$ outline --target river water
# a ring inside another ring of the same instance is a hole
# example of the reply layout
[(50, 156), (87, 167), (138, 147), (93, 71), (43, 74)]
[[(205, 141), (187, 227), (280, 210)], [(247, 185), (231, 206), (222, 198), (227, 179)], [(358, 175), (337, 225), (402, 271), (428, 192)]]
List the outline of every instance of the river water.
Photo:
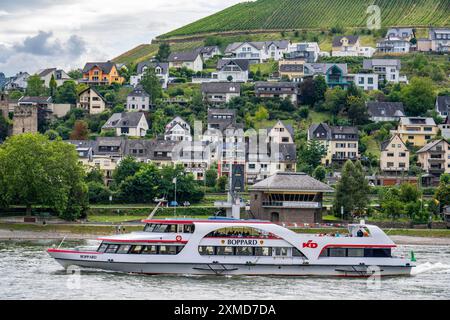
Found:
[[(374, 282), (368, 283), (367, 279), (355, 279), (275, 277), (216, 277), (176, 276), (155, 276), (133, 275), (93, 270), (82, 270), (73, 274), (67, 272), (44, 251), (47, 248), (55, 244), (50, 241), (43, 240), (30, 242), (0, 242), (0, 299), (158, 299), (166, 300), (205, 299), (247, 299), (251, 300), (266, 299), (372, 299), (450, 299), (450, 246), (400, 246), (394, 254), (406, 256), (414, 250), (418, 267), (414, 270), (414, 277), (383, 278), (380, 283)], [(65, 245), (95, 244), (88, 241), (88, 243), (74, 242)]]

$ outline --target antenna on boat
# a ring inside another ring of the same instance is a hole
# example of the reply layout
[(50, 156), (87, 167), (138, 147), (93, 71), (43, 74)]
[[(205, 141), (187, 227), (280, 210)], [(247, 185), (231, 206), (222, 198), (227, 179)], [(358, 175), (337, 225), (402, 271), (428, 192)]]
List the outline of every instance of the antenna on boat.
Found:
[(162, 204), (163, 204), (168, 201), (164, 198), (159, 199), (155, 198), (154, 201), (158, 203), (156, 207), (154, 208), (150, 214), (147, 219), (149, 220), (153, 219), (154, 216)]

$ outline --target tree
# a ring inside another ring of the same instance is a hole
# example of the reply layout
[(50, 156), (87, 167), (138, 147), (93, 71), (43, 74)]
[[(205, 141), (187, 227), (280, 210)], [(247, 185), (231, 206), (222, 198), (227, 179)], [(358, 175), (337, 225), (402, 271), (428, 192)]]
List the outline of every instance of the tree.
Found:
[(88, 125), (85, 121), (81, 120), (77, 120), (74, 125), (74, 128), (70, 135), (70, 139), (73, 140), (87, 140), (89, 136), (89, 132)]
[(323, 157), (327, 154), (327, 150), (325, 146), (320, 142), (316, 140), (311, 140), (299, 151), (299, 161), (300, 167), (303, 167), (307, 173), (312, 173), (312, 171), (320, 165)]
[(97, 182), (93, 181), (91, 181), (87, 183), (89, 192), (89, 202), (94, 204), (103, 203), (108, 203), (111, 195), (111, 192), (108, 187), (107, 187), (102, 183)]
[(120, 183), (118, 195), (119, 199), (120, 200), (126, 203), (153, 203), (154, 199), (158, 196), (158, 190), (161, 180), (161, 176), (158, 169), (154, 164), (150, 163), (151, 164), (144, 164), (135, 175), (126, 177), (124, 181)]
[(326, 170), (323, 166), (319, 165), (321, 166), (317, 166), (313, 173), (313, 177), (318, 180), (322, 182), (325, 181), (326, 174)]
[(54, 210), (61, 217), (68, 220), (74, 220), (85, 214), (88, 205), (87, 192), (87, 187), (84, 181), (84, 171), (79, 161), (75, 147), (62, 141), (50, 141), (44, 135), (27, 133), (9, 138), (0, 147), (0, 205), (7, 207), (12, 204), (25, 205), (27, 215), (31, 215), (33, 206), (39, 205)]
[(140, 83), (145, 91), (150, 95), (150, 101), (151, 103), (155, 103), (157, 99), (161, 98), (162, 96), (162, 89), (161, 84), (153, 69), (154, 68), (148, 68), (145, 72), (141, 79)]
[(49, 140), (56, 140), (60, 137), (59, 133), (55, 130), (50, 130), (52, 129), (45, 131), (45, 136), (47, 136)]
[(347, 94), (345, 90), (344, 91), (341, 87), (337, 87), (330, 90), (328, 90), (325, 94), (325, 101), (323, 107), (324, 105), (325, 110), (330, 112), (331, 113), (336, 116), (344, 110), (346, 106), (347, 100)]
[(226, 187), (228, 183), (228, 179), (229, 180), (227, 176), (220, 176), (217, 180), (217, 187), (218, 191), (223, 192), (227, 191), (226, 190)]
[(224, 43), (223, 42), (222, 38), (213, 36), (209, 36), (205, 38), (204, 43), (205, 46), (220, 46)]
[(104, 184), (104, 177), (102, 171), (98, 168), (93, 168), (93, 169), (89, 171), (86, 175), (85, 180), (87, 182), (93, 182), (97, 183)]
[(167, 60), (171, 53), (170, 45), (167, 43), (161, 43), (159, 46), (158, 52), (155, 58), (160, 62), (162, 62), (167, 61)]
[(57, 83), (55, 79), (53, 73), (52, 75), (49, 83), (50, 95), (51, 96), (54, 98), (56, 95), (57, 87)]
[(11, 124), (9, 120), (3, 117), (1, 113), (0, 114), (0, 141), (4, 141), (8, 135)]
[(302, 104), (304, 104), (312, 106), (315, 104), (316, 100), (316, 89), (314, 80), (307, 78), (300, 85), (300, 96)]
[(208, 169), (205, 173), (205, 182), (206, 186), (210, 187), (214, 187), (216, 184), (218, 173), (216, 169), (210, 168), (212, 169)]
[(450, 183), (446, 182), (446, 178), (442, 179), (441, 177), (441, 182), (435, 193), (435, 198), (439, 203), (439, 204), (441, 211), (446, 206), (450, 205)]
[(420, 199), (421, 193), (417, 187), (418, 186), (413, 185), (409, 183), (403, 183), (400, 187), (399, 200), (405, 203), (412, 202), (416, 202)]
[(152, 127), (151, 129), (154, 135), (156, 136), (156, 135), (164, 133), (165, 127), (169, 120), (166, 116), (163, 109), (159, 109), (154, 112), (152, 122)]
[(347, 100), (348, 109), (347, 113), (350, 120), (353, 125), (361, 125), (367, 123), (369, 119), (369, 116), (368, 111), (363, 98), (355, 96), (349, 96)]
[(63, 103), (76, 104), (77, 100), (77, 84), (73, 81), (65, 81), (61, 86), (57, 88), (55, 98), (55, 102), (58, 103)]
[(116, 168), (113, 173), (114, 185), (118, 186), (129, 177), (133, 177), (141, 168), (141, 163), (136, 161), (136, 159), (130, 156), (128, 156), (123, 159)]
[(69, 77), (75, 80), (81, 79), (83, 75), (81, 70), (72, 70), (68, 72)]
[(411, 79), (410, 84), (405, 86), (401, 89), (400, 96), (401, 101), (405, 104), (405, 110), (408, 115), (413, 116), (423, 116), (426, 112), (434, 107), (435, 99), (434, 89), (432, 83), (432, 81), (428, 78), (423, 78), (415, 77)]
[(261, 104), (258, 108), (257, 112), (255, 114), (255, 120), (260, 122), (261, 121), (268, 120), (269, 118), (269, 113), (267, 109), (263, 106)]
[(358, 213), (361, 214), (366, 207), (369, 201), (368, 197), (369, 191), (368, 183), (365, 177), (361, 163), (358, 161), (354, 165), (350, 160), (345, 163), (342, 171), (341, 178), (337, 183), (334, 204), (335, 213), (340, 213), (341, 207), (343, 207), (345, 215)]
[(44, 83), (38, 75), (33, 75), (28, 78), (27, 83), (26, 95), (31, 96), (44, 96), (48, 93), (44, 85)]
[(321, 75), (320, 75), (315, 78), (314, 79), (314, 94), (315, 102), (323, 101), (325, 98), (325, 94), (328, 88), (325, 77)]

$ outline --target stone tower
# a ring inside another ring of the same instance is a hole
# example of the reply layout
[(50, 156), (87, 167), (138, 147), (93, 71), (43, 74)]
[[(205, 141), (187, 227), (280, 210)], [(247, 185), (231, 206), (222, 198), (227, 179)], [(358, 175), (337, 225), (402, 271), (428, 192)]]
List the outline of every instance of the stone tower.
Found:
[(0, 93), (0, 115), (1, 115), (5, 118), (9, 117), (8, 116), (9, 106), (8, 100), (8, 96), (6, 94)]
[(13, 131), (13, 135), (16, 135), (24, 133), (36, 133), (38, 130), (38, 106), (27, 105), (19, 106), (14, 106)]

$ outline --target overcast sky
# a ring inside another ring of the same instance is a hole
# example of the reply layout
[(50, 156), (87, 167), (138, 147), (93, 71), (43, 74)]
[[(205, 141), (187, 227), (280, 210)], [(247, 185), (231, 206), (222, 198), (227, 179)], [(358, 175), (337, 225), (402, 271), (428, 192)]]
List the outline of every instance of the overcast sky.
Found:
[(87, 61), (100, 61), (110, 59), (143, 43), (149, 43), (154, 37), (216, 12), (244, 0), (96, 0), (0, 0), (0, 71), (10, 76), (19, 71), (35, 72), (40, 69), (51, 67), (59, 67), (68, 70), (80, 67)]

